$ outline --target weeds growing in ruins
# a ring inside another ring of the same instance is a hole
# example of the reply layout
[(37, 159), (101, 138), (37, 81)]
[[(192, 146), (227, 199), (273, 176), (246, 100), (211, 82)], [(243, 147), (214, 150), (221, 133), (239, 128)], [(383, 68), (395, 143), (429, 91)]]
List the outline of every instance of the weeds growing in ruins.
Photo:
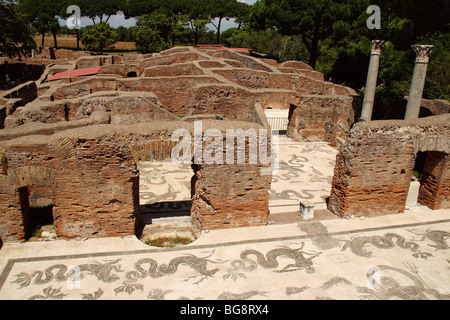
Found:
[(194, 240), (188, 237), (183, 237), (176, 235), (178, 236), (172, 237), (161, 237), (154, 239), (146, 239), (144, 243), (151, 246), (160, 247), (174, 247), (178, 245), (186, 245), (192, 243)]

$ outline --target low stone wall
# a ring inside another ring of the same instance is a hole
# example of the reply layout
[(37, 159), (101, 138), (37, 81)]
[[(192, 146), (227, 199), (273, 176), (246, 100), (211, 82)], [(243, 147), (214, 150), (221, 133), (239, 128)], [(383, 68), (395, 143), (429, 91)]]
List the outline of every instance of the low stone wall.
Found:
[(251, 89), (278, 88), (277, 89), (293, 90), (301, 94), (311, 95), (313, 94), (322, 95), (329, 95), (333, 94), (338, 95), (356, 95), (356, 93), (350, 88), (322, 81), (306, 76), (298, 74), (276, 73), (252, 70), (250, 69), (214, 69), (213, 72), (220, 75), (233, 82), (244, 87)]
[(178, 53), (174, 52), (176, 53), (158, 56), (143, 60), (139, 65), (141, 74), (145, 69), (157, 66), (164, 66), (171, 65), (179, 63), (185, 63), (193, 61), (198, 61), (207, 60), (208, 58), (196, 52), (186, 52)]
[(125, 91), (129, 92), (133, 91), (150, 92), (156, 94), (165, 109), (176, 114), (185, 114), (185, 108), (190, 102), (193, 89), (197, 84), (212, 84), (220, 82), (216, 79), (209, 76), (186, 76), (158, 78), (130, 78), (124, 79), (104, 76), (99, 78), (99, 76), (63, 85), (52, 93), (52, 100), (70, 99), (87, 95), (93, 93), (103, 91)]
[(34, 81), (38, 80), (44, 71), (46, 66), (46, 63), (38, 64), (34, 64), (26, 62), (7, 61), (5, 61), (9, 63), (7, 65), (2, 61), (0, 59), (0, 81), (6, 81), (7, 70), (8, 72), (8, 77), (10, 81), (23, 80), (28, 81)]
[(193, 89), (192, 98), (186, 110), (187, 115), (214, 114), (219, 114), (224, 116), (230, 120), (238, 120), (256, 122), (255, 118), (254, 107), (257, 103), (263, 106), (276, 102), (285, 102), (294, 104), (298, 104), (301, 100), (301, 95), (292, 91), (272, 89), (260, 90), (249, 90), (239, 86), (226, 84), (218, 84), (214, 85), (199, 85)]
[(36, 58), (44, 59), (61, 60), (76, 60), (82, 57), (86, 56), (90, 56), (90, 52), (81, 51), (77, 51), (65, 49), (56, 49), (52, 47), (39, 47), (36, 53)]
[(196, 75), (204, 75), (204, 73), (201, 69), (197, 67), (192, 63), (180, 63), (166, 66), (156, 66), (145, 69), (143, 76), (146, 77), (159, 77), (173, 76)]
[(23, 106), (37, 98), (37, 87), (35, 81), (29, 81), (14, 88), (8, 91), (4, 92), (0, 95), (0, 128), (5, 127), (5, 122), (7, 117), (13, 113), (17, 108)]
[(329, 202), (329, 210), (342, 217), (350, 215), (361, 216), (370, 216), (403, 212), (405, 205), (417, 152), (428, 152), (425, 168), (421, 183), (419, 202), (433, 209), (450, 207), (450, 163), (449, 159), (450, 147), (450, 114), (414, 120), (396, 120), (374, 121), (363, 123), (358, 123), (352, 128), (346, 141), (338, 154)]
[(48, 102), (37, 102), (27, 105), (19, 114), (8, 117), (6, 125), (8, 129), (15, 128), (33, 122), (47, 123), (70, 122), (87, 119), (95, 112), (105, 112), (109, 114), (111, 124), (129, 124), (141, 122), (179, 120), (176, 116), (163, 109), (158, 99), (154, 94), (146, 92), (133, 93), (125, 92), (120, 94), (116, 91), (104, 91), (73, 99)]

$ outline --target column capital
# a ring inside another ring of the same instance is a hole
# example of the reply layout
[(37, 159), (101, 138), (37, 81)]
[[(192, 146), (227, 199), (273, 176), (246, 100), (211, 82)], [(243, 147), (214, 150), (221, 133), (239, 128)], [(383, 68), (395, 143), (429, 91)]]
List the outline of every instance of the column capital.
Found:
[(412, 47), (416, 54), (416, 63), (428, 63), (429, 61), (429, 56), (432, 51), (435, 47), (436, 46), (430, 45), (414, 45), (410, 47)]
[(383, 45), (386, 42), (383, 40), (372, 40), (372, 43), (371, 54), (375, 54), (380, 55), (381, 53), (381, 49)]

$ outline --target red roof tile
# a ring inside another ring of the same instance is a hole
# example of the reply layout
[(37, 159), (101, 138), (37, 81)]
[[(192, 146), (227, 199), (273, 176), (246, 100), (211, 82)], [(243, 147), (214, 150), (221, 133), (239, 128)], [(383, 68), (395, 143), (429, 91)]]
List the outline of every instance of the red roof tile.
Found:
[(74, 77), (81, 76), (94, 75), (98, 73), (101, 68), (102, 67), (92, 67), (94, 68), (79, 69), (73, 70), (57, 73), (50, 77), (45, 80), (47, 81), (51, 81), (58, 80), (64, 77)]

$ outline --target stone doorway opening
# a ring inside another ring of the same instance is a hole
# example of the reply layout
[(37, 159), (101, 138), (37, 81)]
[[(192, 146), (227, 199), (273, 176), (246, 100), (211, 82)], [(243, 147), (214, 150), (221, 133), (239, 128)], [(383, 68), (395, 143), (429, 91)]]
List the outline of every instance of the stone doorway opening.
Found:
[(426, 206), (433, 210), (436, 210), (445, 207), (448, 197), (448, 184), (446, 183), (446, 179), (448, 168), (449, 155), (444, 152), (434, 151), (428, 151), (425, 158), (420, 180), (420, 188), (418, 196), (418, 203)]
[(264, 111), (268, 122), (272, 130), (272, 134), (283, 136), (287, 136), (287, 132), (289, 121), (289, 117), (290, 103), (282, 102), (277, 102), (275, 103), (271, 103), (265, 106), (264, 107)]
[(32, 241), (53, 240), (57, 238), (55, 232), (53, 210), (53, 203), (48, 199), (44, 200), (38, 197), (42, 194), (39, 189), (37, 190), (33, 187), (23, 187), (19, 189), (21, 202), (25, 241)]
[(191, 165), (179, 165), (169, 160), (162, 161), (142, 162), (138, 163), (139, 175), (139, 193), (140, 223), (143, 229), (140, 239), (144, 243), (155, 246), (176, 246), (190, 243), (196, 240), (199, 235), (195, 229), (191, 222), (191, 213), (192, 183), (194, 172)]
[(449, 156), (445, 152), (431, 151), (426, 152), (418, 152), (416, 155), (411, 184), (409, 190), (406, 205), (409, 208), (419, 206), (425, 206), (433, 210), (437, 210), (441, 207), (441, 203), (445, 200), (443, 194), (445, 194), (442, 182), (445, 171), (445, 164)]
[[(406, 203), (406, 208), (409, 209), (419, 206), (418, 200), (419, 192), (421, 184), (421, 180), (423, 173), (425, 162), (429, 152), (418, 152), (416, 155), (413, 169), (407, 198)], [(406, 174), (407, 171), (403, 169), (400, 174)]]

